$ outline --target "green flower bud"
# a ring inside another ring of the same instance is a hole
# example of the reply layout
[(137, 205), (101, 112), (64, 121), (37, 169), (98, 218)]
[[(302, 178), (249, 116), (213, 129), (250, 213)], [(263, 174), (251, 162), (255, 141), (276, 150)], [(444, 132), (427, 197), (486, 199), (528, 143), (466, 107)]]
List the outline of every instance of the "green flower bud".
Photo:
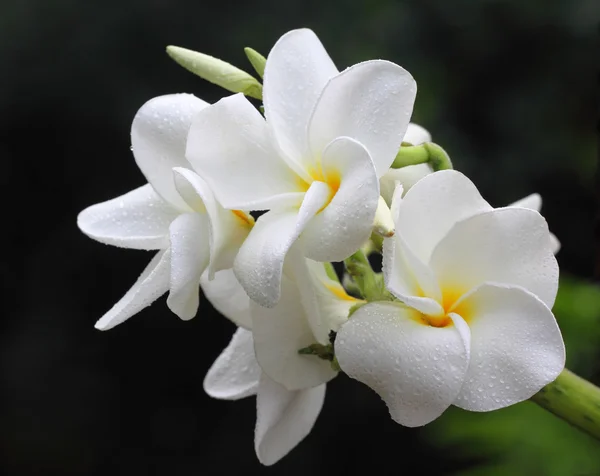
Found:
[(221, 60), (202, 53), (175, 46), (167, 46), (167, 54), (175, 61), (189, 71), (212, 83), (222, 87), (227, 90), (236, 93), (242, 93), (248, 96), (258, 99), (262, 99), (262, 85), (253, 77), (244, 71), (228, 63)]

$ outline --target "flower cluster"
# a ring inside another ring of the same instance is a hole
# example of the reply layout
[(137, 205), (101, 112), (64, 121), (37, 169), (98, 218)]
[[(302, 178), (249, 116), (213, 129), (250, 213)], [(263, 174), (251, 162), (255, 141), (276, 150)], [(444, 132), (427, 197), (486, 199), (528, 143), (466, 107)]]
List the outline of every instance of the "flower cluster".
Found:
[[(309, 433), (322, 407), (326, 384), (341, 371), (371, 387), (384, 399), (395, 422), (414, 427), (433, 421), (452, 404), (472, 411), (489, 411), (526, 400), (558, 376), (564, 366), (565, 354), (561, 335), (551, 310), (558, 289), (557, 242), (539, 213), (541, 198), (534, 194), (506, 208), (491, 208), (467, 177), (426, 155), (441, 150), (422, 127), (409, 123), (416, 94), (416, 84), (410, 73), (390, 61), (365, 61), (339, 72), (314, 33), (303, 28), (281, 36), (266, 59), (251, 49), (249, 57), (263, 79), (263, 84), (225, 62), (187, 50), (171, 48), (170, 55), (183, 55), (182, 65), (237, 93), (210, 105), (190, 94), (163, 95), (144, 104), (133, 120), (131, 135), (133, 156), (149, 183), (120, 197), (87, 208), (78, 217), (79, 228), (91, 238), (115, 246), (157, 252), (132, 288), (95, 325), (103, 331), (120, 324), (168, 292), (167, 305), (180, 319), (194, 318), (199, 305), (199, 288), (219, 312), (239, 326), (231, 341), (207, 373), (203, 387), (210, 396), (231, 400), (257, 395), (255, 450), (260, 461), (267, 465), (277, 462)], [(373, 271), (367, 258), (370, 251), (382, 251), (383, 273)], [(345, 261), (347, 273), (341, 283), (331, 262)], [(264, 100), (261, 113), (243, 94)]]

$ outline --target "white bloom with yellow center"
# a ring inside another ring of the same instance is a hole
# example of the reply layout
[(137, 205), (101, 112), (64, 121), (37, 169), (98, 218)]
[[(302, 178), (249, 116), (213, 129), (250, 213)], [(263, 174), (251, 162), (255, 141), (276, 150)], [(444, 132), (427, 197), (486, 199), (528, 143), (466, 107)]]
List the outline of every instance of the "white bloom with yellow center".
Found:
[(564, 367), (565, 353), (561, 334), (551, 310), (558, 287), (558, 269), (547, 224), (538, 212), (527, 208), (513, 207), (494, 209), (482, 198), (472, 182), (456, 170), (432, 173), (415, 184), (402, 200), (401, 186), (396, 190), (392, 206), (397, 234), (384, 242), (384, 276), (387, 288), (401, 302), (372, 302), (358, 309), (339, 331), (336, 342), (336, 355), (343, 371), (374, 389), (387, 402), (393, 420), (407, 426), (420, 426), (434, 420), (451, 404), (471, 411), (490, 411), (528, 399), (558, 376)]
[(170, 309), (182, 319), (190, 319), (196, 314), (199, 302), (199, 287), (202, 274), (206, 271), (209, 279), (219, 270), (231, 268), (239, 247), (250, 231), (254, 222), (251, 216), (239, 210), (225, 210), (217, 202), (208, 186), (191, 168), (184, 155), (187, 135), (193, 116), (209, 105), (192, 95), (176, 94), (154, 98), (141, 107), (133, 121), (131, 130), (132, 150), (136, 161), (149, 183), (122, 196), (89, 207), (78, 215), (78, 226), (88, 236), (103, 243), (126, 248), (148, 250), (159, 250), (133, 286), (96, 324), (96, 328), (104, 330), (114, 327), (145, 308), (166, 292), (170, 290), (167, 302)]
[[(266, 465), (274, 464), (296, 446), (311, 430), (321, 410), (325, 394), (326, 383), (337, 375), (329, 362), (312, 355), (299, 355), (299, 350), (316, 342), (326, 343), (329, 330), (336, 330), (347, 317), (350, 307), (361, 301), (347, 295), (340, 284), (327, 276), (322, 263), (307, 261), (297, 256), (288, 256), (282, 280), (282, 293), (280, 301), (274, 309), (265, 309), (250, 301), (230, 270), (217, 273), (214, 280), (203, 285), (206, 296), (217, 309), (240, 326), (228, 346), (211, 367), (204, 381), (205, 391), (214, 398), (234, 400), (257, 394), (257, 418), (255, 436), (255, 450), (260, 461)], [(233, 309), (228, 295), (234, 295), (240, 298)]]
[(416, 85), (411, 75), (398, 65), (382, 60), (359, 63), (339, 73), (320, 41), (311, 30), (293, 30), (279, 39), (268, 56), (265, 69), (263, 91), (265, 119), (241, 93), (225, 98), (198, 114), (191, 127), (185, 156), (211, 187), (220, 203), (230, 209), (271, 210), (258, 219), (255, 227), (238, 254), (234, 268), (241, 284), (253, 300), (266, 307), (272, 307), (279, 301), (283, 263), (290, 246), (300, 237), (307, 257), (319, 261), (341, 261), (357, 250), (370, 235), (379, 197), (378, 178), (386, 172), (396, 155), (409, 122), (416, 93)]

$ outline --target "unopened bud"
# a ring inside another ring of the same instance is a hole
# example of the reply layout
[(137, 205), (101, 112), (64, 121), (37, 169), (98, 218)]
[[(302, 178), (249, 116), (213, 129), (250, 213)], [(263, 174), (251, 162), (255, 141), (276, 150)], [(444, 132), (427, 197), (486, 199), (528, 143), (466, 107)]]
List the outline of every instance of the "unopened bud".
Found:
[(226, 62), (208, 55), (198, 52), (175, 46), (167, 46), (167, 54), (175, 61), (189, 71), (214, 84), (235, 93), (242, 93), (248, 96), (258, 99), (262, 99), (262, 85), (254, 77), (242, 70)]

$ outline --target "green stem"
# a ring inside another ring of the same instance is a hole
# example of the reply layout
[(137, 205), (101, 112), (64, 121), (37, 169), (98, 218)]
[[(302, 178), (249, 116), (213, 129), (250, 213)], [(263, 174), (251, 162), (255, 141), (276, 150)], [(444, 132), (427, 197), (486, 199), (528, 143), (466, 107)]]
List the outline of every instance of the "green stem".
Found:
[(365, 300), (369, 301), (390, 300), (391, 296), (385, 288), (383, 281), (372, 268), (364, 251), (360, 249), (344, 261), (345, 266), (348, 273), (352, 278), (359, 290), (361, 295)]
[(550, 383), (531, 398), (532, 401), (581, 430), (600, 440), (600, 388), (574, 374), (566, 368), (554, 382)]
[(399, 151), (390, 168), (398, 169), (407, 166), (428, 163), (432, 167), (433, 171), (439, 171), (453, 168), (450, 158), (443, 148), (434, 143), (425, 143), (417, 145), (403, 145)]

